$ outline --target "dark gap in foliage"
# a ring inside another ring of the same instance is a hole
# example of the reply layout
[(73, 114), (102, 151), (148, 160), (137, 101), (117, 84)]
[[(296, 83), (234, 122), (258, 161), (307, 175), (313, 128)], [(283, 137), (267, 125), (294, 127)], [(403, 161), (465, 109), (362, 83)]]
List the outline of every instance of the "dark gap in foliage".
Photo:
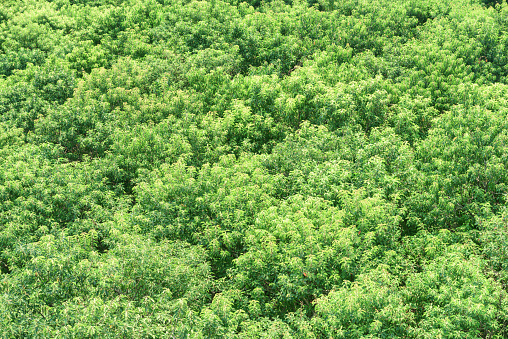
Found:
[(401, 236), (404, 237), (410, 237), (415, 235), (418, 233), (418, 229), (414, 227), (409, 226), (408, 224), (408, 220), (407, 216), (406, 216), (402, 218), (400, 223), (401, 229)]
[(108, 252), (110, 248), (109, 244), (107, 242), (107, 238), (106, 238), (101, 234), (97, 239), (96, 245), (95, 245), (97, 250), (100, 254), (104, 254)]
[(11, 271), (8, 264), (2, 260), (0, 260), (0, 272), (4, 274), (10, 274), (11, 272)]
[(484, 6), (489, 7), (495, 7), (503, 2), (503, 0), (481, 0), (481, 4), (482, 2)]
[(21, 48), (17, 51), (10, 50), (0, 54), (0, 75), (7, 77), (12, 75), (14, 71), (19, 70), (24, 70), (30, 64), (39, 65), (43, 65), (47, 56), (46, 52), (42, 51), (38, 49), (31, 49)]

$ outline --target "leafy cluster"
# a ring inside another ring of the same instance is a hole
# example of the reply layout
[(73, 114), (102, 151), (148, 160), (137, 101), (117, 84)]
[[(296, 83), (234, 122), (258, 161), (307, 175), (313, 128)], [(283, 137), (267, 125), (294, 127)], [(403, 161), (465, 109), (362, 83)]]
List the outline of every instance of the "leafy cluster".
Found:
[(508, 3), (487, 0), (282, 0), (241, 2), (233, 0), (4, 0), (0, 5), (0, 338), (507, 338), (508, 329)]

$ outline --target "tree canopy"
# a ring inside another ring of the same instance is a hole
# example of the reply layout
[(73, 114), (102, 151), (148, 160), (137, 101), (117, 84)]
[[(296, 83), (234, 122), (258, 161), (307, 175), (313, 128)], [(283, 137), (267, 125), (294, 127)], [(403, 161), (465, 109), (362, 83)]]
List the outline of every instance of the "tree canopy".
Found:
[(0, 338), (507, 338), (508, 327), (508, 2), (481, 0), (247, 0), (3, 0), (0, 5)]

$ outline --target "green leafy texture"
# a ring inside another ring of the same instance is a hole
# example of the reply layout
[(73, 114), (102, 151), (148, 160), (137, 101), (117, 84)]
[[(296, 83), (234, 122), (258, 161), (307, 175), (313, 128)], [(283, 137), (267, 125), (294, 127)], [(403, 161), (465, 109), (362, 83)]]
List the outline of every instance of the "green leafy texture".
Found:
[(248, 1), (218, 0), (4, 0), (0, 6), (0, 337), (71, 338), (506, 338), (508, 334), (506, 217), (508, 174), (507, 1), (367, 0)]

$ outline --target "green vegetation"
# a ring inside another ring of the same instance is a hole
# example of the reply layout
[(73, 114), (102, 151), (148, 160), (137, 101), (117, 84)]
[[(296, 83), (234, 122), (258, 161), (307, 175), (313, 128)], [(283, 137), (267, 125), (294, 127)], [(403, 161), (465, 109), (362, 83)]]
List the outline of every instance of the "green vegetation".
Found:
[(272, 0), (205, 0), (3, 0), (0, 5), (0, 338), (508, 338), (508, 3), (485, 0)]

